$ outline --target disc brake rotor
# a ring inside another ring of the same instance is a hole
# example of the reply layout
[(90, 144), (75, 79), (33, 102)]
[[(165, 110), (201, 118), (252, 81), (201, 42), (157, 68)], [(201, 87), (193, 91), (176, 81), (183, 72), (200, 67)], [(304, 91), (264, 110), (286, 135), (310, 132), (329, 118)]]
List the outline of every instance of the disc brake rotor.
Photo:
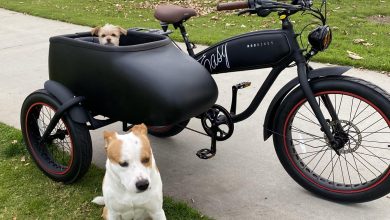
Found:
[[(330, 127), (331, 125), (331, 130), (334, 135), (335, 133), (335, 137), (338, 137), (337, 136), (340, 131), (336, 131), (337, 125), (340, 124), (343, 128), (346, 135), (347, 136), (343, 137), (345, 143), (343, 148), (339, 149), (339, 153), (346, 154), (355, 152), (361, 145), (362, 140), (362, 136), (361, 132), (357, 126), (351, 122), (346, 120), (340, 120), (336, 121), (333, 121), (329, 122)], [(324, 133), (324, 137), (330, 149), (331, 148), (332, 149), (328, 139)]]

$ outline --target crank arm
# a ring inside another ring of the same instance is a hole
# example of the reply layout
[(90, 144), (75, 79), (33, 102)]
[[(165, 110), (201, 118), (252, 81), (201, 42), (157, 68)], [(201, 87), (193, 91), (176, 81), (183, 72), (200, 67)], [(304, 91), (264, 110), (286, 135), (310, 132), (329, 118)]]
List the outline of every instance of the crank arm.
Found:
[(196, 155), (201, 159), (209, 159), (215, 156), (216, 152), (216, 134), (218, 127), (216, 126), (214, 126), (210, 129), (212, 130), (211, 141), (211, 145), (210, 149), (206, 148), (202, 149), (198, 151), (197, 151)]

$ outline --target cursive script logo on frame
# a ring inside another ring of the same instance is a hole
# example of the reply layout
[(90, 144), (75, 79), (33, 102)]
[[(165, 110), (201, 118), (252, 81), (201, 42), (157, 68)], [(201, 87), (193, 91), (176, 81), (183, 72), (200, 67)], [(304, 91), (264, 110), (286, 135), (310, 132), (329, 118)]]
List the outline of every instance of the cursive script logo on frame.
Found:
[(217, 47), (215, 52), (210, 54), (203, 54), (197, 61), (204, 66), (211, 72), (217, 68), (220, 64), (224, 62), (226, 67), (226, 68), (230, 68), (230, 67), (227, 50), (227, 43)]

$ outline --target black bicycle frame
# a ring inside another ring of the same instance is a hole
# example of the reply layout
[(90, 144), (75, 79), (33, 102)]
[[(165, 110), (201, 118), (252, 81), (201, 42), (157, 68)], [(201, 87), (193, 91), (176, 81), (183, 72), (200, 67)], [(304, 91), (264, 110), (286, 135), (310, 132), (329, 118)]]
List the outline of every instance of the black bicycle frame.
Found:
[[(186, 43), (187, 50), (195, 59), (209, 70), (210, 74), (214, 74), (246, 70), (272, 67), (272, 70), (260, 88), (250, 104), (242, 113), (231, 115), (234, 123), (242, 121), (250, 117), (256, 110), (281, 72), (293, 62), (297, 64), (299, 83), (310, 105), (330, 143), (334, 149), (337, 144), (328, 124), (317, 102), (309, 84), (307, 69), (308, 65), (297, 40), (297, 36), (294, 31), (293, 26), (287, 16), (282, 22), (282, 29), (276, 30), (258, 31), (237, 36), (218, 43), (194, 55), (193, 48), (188, 38), (184, 27), (180, 28), (182, 34)], [(332, 116), (333, 107), (328, 105), (327, 108)]]

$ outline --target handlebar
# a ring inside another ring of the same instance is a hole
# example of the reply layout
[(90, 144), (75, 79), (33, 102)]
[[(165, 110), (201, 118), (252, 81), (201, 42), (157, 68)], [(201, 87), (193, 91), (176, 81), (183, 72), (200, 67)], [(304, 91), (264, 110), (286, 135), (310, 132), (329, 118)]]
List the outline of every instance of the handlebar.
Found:
[(306, 7), (310, 7), (313, 1), (309, 0), (293, 0), (291, 4), (285, 3), (269, 0), (245, 0), (247, 1), (242, 1), (223, 3), (218, 3), (217, 6), (217, 11), (229, 10), (244, 9), (253, 9), (257, 8), (266, 9), (274, 9), (281, 8), (297, 10), (301, 10)]
[(217, 7), (217, 11), (229, 10), (244, 9), (249, 8), (249, 4), (248, 1), (240, 1), (236, 2), (220, 3), (218, 3)]

